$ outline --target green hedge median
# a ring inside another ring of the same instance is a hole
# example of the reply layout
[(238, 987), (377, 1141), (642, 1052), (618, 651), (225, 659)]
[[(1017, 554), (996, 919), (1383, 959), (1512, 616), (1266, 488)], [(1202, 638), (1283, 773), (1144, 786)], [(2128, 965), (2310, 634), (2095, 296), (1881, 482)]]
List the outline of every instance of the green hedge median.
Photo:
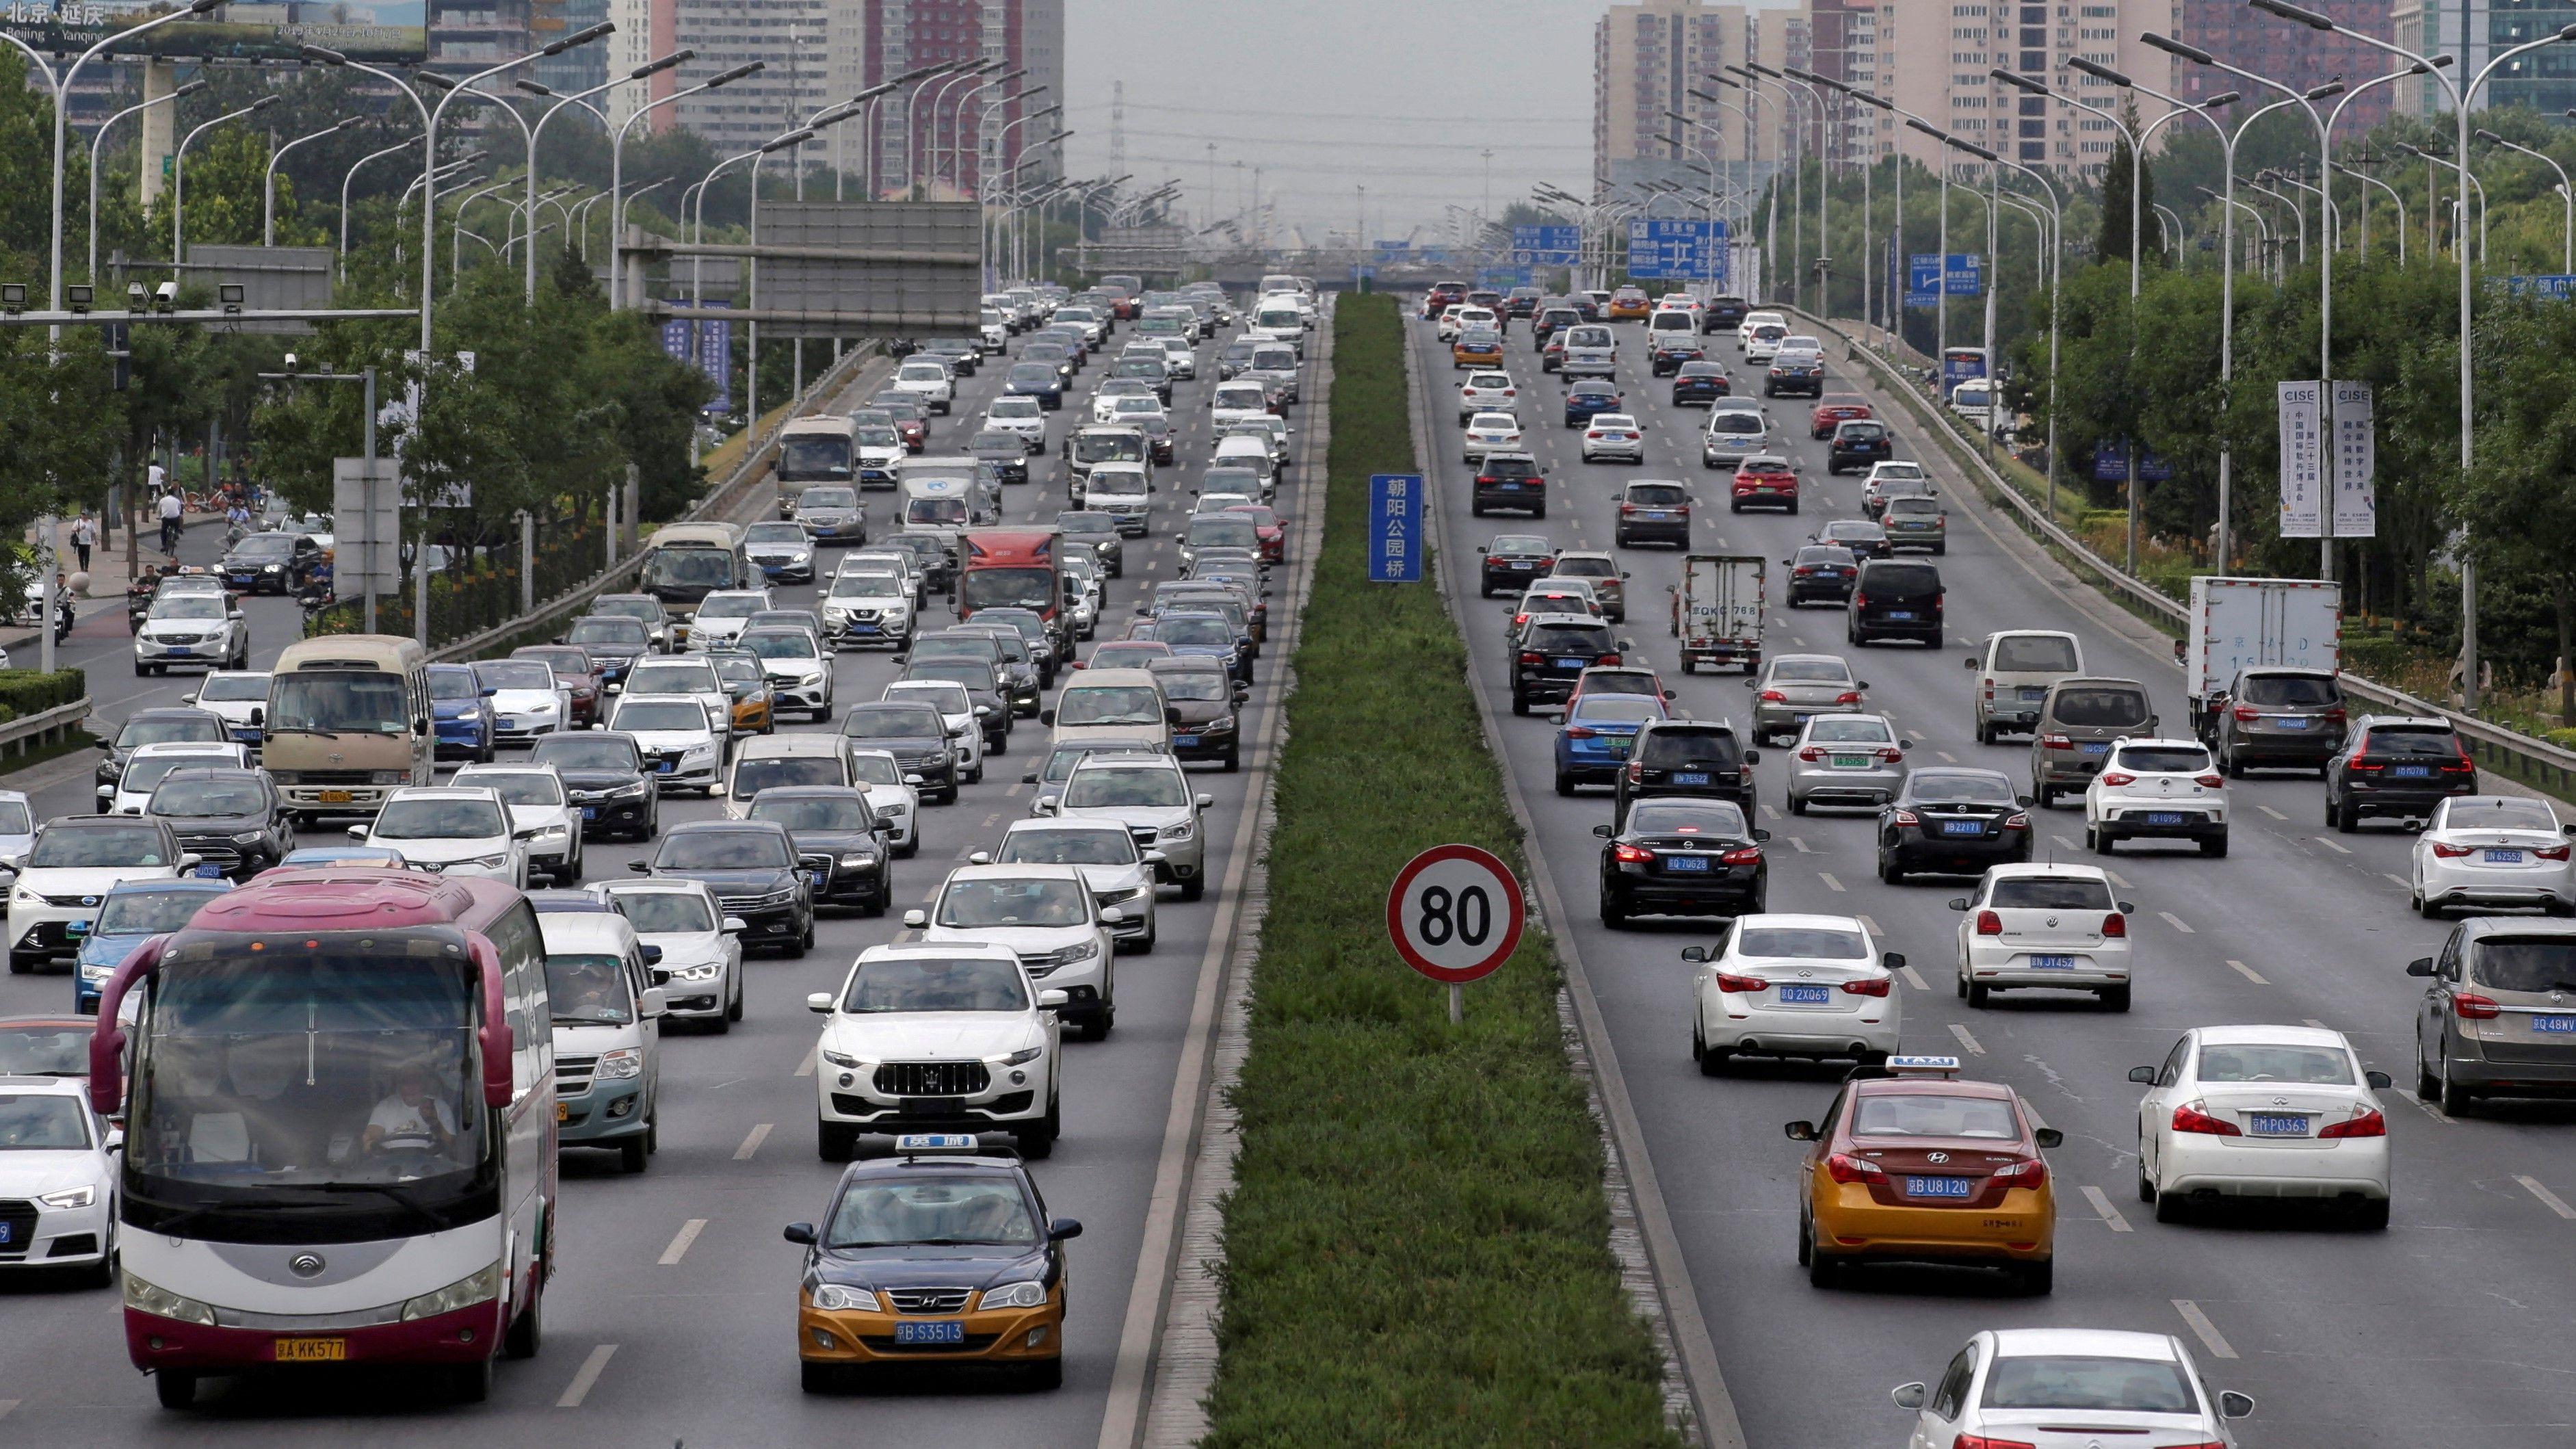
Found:
[(1419, 850), (1447, 842), (1475, 842), (1517, 861), (1517, 834), (1465, 680), (1465, 646), (1431, 585), (1371, 585), (1365, 564), (1367, 475), (1412, 467), (1401, 315), (1390, 297), (1344, 295), (1337, 309), (1327, 519), (1290, 702), (1247, 1058), (1235, 1097), (1243, 1132), (1236, 1189), (1227, 1203), (1221, 1354), (1206, 1445), (1245, 1449), (1382, 1445), (1628, 1446), (1677, 1444), (1662, 1415), (1660, 1354), (1625, 1296), (1609, 1249), (1600, 1136), (1563, 1051), (1551, 943), (1535, 929), (1498, 974), (1468, 988), (1465, 1027), (1447, 1023), (1445, 990), (1405, 969), (1386, 941), (1383, 901), (1397, 868)]

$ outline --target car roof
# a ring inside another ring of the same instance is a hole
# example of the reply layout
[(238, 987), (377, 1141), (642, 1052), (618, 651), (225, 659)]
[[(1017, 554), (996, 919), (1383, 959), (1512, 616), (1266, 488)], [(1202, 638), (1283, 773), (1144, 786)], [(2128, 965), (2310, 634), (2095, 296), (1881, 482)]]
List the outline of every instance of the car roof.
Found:
[(2109, 884), (2108, 874), (2103, 868), (2077, 863), (2054, 864), (2033, 862), (1996, 864), (1988, 868), (1987, 876), (1994, 879), (2021, 878), (2056, 878), (2079, 877)]
[(2198, 1027), (2194, 1030), (2203, 1044), (2255, 1044), (2349, 1046), (2347, 1039), (2339, 1032), (2329, 1028), (2262, 1024), (2256, 1023)]
[(2576, 921), (2558, 920), (2536, 917), (2471, 916), (2459, 924), (2464, 935), (2473, 937), (2494, 934), (2518, 936), (2544, 936), (2576, 938)]
[(730, 831), (747, 831), (786, 833), (783, 826), (774, 821), (726, 818), (676, 822), (665, 827), (665, 835), (708, 833), (720, 833)]
[(445, 785), (418, 785), (398, 787), (387, 798), (463, 799), (498, 798), (498, 792), (488, 787), (449, 784)]
[[(857, 956), (854, 966), (874, 961), (926, 956), (949, 957), (978, 956), (1018, 963), (1017, 954), (1011, 947), (994, 942), (969, 939), (933, 941), (894, 942), (868, 948)], [(1027, 868), (1015, 868), (1024, 872)]]
[(2016, 1102), (2018, 1095), (2008, 1084), (1948, 1076), (1894, 1076), (1863, 1078), (1853, 1082), (1855, 1095), (1927, 1095), (1976, 1097)]
[(636, 932), (623, 915), (610, 911), (539, 912), (540, 931), (547, 949), (553, 951), (593, 944), (619, 949), (635, 942)]
[[(85, 1076), (34, 1076), (0, 1075), (0, 1086), (14, 1094), (41, 1095), (86, 1096), (89, 1086)], [(0, 1025), (29, 1025), (52, 1021), (52, 1018), (11, 1018), (0, 1021)], [(95, 1025), (94, 1019), (84, 1017), (78, 1019), (82, 1024)]]
[(2022, 1357), (2044, 1355), (2133, 1358), (2170, 1362), (2183, 1361), (2176, 1342), (2170, 1335), (2135, 1331), (2052, 1328), (1990, 1330), (1997, 1357)]
[(1015, 879), (1043, 879), (1078, 882), (1083, 879), (1078, 866), (1029, 862), (980, 865), (961, 865), (951, 870), (942, 887), (964, 880)]

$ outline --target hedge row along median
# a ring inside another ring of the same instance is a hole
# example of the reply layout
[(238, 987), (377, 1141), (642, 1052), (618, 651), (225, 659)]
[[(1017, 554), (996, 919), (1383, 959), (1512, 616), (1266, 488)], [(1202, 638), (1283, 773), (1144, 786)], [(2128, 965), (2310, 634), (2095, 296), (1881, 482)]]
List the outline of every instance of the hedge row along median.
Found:
[(1447, 1023), (1445, 991), (1403, 967), (1386, 938), (1383, 902), (1397, 868), (1420, 849), (1448, 842), (1479, 843), (1518, 863), (1517, 833), (1468, 688), (1464, 645), (1432, 584), (1386, 587), (1366, 580), (1368, 474), (1412, 469), (1402, 320), (1390, 297), (1344, 295), (1338, 307), (1324, 540), (1298, 652), (1269, 862), (1270, 897), (1254, 981), (1248, 1055), (1235, 1096), (1242, 1134), (1236, 1188), (1226, 1207), (1221, 1353), (1206, 1444), (1234, 1449), (1383, 1445), (1629, 1446), (1677, 1444), (1662, 1417), (1660, 1356), (1625, 1295), (1608, 1243), (1601, 1140), (1562, 1046), (1552, 945), (1536, 930), (1497, 974), (1468, 988), (1465, 1027)]

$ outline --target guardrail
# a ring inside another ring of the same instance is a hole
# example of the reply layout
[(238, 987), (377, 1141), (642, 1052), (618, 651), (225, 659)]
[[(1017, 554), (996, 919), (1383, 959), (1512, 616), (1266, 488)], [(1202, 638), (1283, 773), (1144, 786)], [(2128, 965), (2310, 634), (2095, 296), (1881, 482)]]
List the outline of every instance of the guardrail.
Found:
[(85, 695), (78, 699), (0, 724), (0, 758), (25, 755), (33, 748), (52, 744), (65, 737), (93, 712), (91, 699)]
[[(1991, 494), (2013, 509), (2026, 529), (2053, 544), (2105, 588), (2137, 604), (2164, 621), (2178, 625), (2188, 620), (2186, 605), (2114, 565), (2058, 525), (1990, 465), (1953, 414), (1919, 394), (1909, 378), (1869, 346), (1826, 319), (1786, 306), (1782, 307), (1844, 342), (1848, 358), (1864, 361), (1959, 464), (1981, 477)], [(2346, 671), (2342, 675), (2344, 690), (2374, 706), (2449, 721), (2472, 755), (2483, 767), (2568, 799), (2576, 799), (2576, 753)]]

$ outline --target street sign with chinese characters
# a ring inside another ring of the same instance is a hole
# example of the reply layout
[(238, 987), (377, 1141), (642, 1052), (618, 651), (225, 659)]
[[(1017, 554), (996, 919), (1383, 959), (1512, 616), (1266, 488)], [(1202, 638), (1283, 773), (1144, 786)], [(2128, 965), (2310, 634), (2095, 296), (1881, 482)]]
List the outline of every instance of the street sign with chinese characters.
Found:
[(2276, 400), (2278, 416), (2279, 536), (2286, 538), (2313, 538), (2325, 535), (2325, 464), (2323, 383), (2311, 380), (2276, 382)]
[(2332, 443), (2333, 451), (2332, 536), (2339, 538), (2367, 538), (2375, 536), (2375, 474), (2374, 393), (2369, 383), (2338, 381), (2332, 385)]
[(1573, 225), (1518, 225), (1513, 228), (1512, 241), (1513, 262), (1525, 266), (1570, 266), (1578, 263), (1580, 247), (1580, 229)]
[(1423, 479), (1419, 474), (1376, 474), (1370, 478), (1368, 563), (1371, 582), (1417, 583), (1422, 579)]
[[(1931, 308), (1938, 299), (1934, 291), (1943, 271), (1941, 253), (1911, 254), (1905, 306)], [(1946, 289), (1950, 296), (1982, 296), (1982, 254), (1953, 253), (1948, 258)]]
[(1698, 218), (1634, 218), (1630, 224), (1627, 274), (1633, 278), (1701, 280), (1724, 286), (1728, 281), (1728, 230), (1725, 222)]

